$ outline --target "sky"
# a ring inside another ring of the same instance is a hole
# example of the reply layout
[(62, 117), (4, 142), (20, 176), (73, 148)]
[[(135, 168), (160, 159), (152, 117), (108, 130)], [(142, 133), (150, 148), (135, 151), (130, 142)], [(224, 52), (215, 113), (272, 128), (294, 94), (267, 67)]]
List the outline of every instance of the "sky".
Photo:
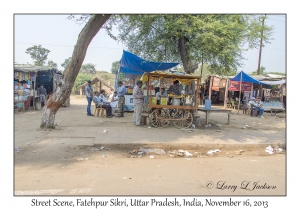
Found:
[[(58, 64), (58, 69), (63, 70), (62, 64), (64, 60), (71, 56), (79, 34), (84, 25), (67, 19), (68, 14), (64, 15), (14, 15), (14, 61), (21, 64), (25, 64), (28, 63), (33, 64), (33, 60), (31, 59), (30, 55), (25, 53), (26, 49), (34, 45), (42, 45), (42, 47), (49, 49), (48, 60), (51, 60)], [(266, 67), (266, 72), (286, 72), (286, 16), (270, 14), (265, 24), (274, 26), (274, 33), (272, 36), (273, 40), (262, 49), (261, 62), (261, 66)], [(90, 44), (83, 64), (91, 63), (96, 65), (96, 70), (106, 71), (110, 71), (113, 62), (121, 59), (123, 49), (126, 50), (125, 46), (110, 38), (104, 30), (100, 30)], [(254, 49), (245, 52), (244, 56), (245, 58), (243, 67), (237, 69), (250, 73), (256, 70), (258, 66), (259, 49)]]

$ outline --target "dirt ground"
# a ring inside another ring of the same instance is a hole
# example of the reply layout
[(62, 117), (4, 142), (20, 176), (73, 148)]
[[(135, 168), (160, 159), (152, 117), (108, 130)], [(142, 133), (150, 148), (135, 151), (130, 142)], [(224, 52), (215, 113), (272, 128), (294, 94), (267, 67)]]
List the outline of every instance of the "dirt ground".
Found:
[[(171, 126), (164, 128), (149, 128), (149, 125), (137, 127), (132, 124), (132, 113), (126, 113), (124, 118), (112, 118), (90, 117), (86, 116), (86, 99), (72, 96), (70, 108), (60, 108), (56, 116), (57, 130), (40, 130), (39, 126), (41, 114), (40, 110), (15, 113), (14, 160), (14, 195), (152, 195), (285, 195), (286, 191), (285, 114), (280, 112), (276, 117), (268, 113), (264, 114), (265, 118), (261, 119), (240, 114), (233, 110), (231, 124), (227, 126), (227, 114), (212, 114), (209, 121), (211, 127), (204, 127), (205, 114), (200, 113), (201, 127), (194, 129), (181, 130)], [(164, 150), (165, 154), (148, 153), (138, 154), (139, 148)], [(269, 144), (273, 148), (280, 148), (284, 151), (271, 154), (264, 151)], [(220, 151), (208, 156), (207, 151), (219, 149)]]

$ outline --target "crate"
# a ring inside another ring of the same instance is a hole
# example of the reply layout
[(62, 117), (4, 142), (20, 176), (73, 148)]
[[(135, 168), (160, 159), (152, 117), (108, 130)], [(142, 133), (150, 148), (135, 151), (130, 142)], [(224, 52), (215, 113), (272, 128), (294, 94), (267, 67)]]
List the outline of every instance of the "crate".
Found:
[(160, 105), (167, 105), (168, 98), (164, 97), (166, 98), (161, 97), (160, 101)]
[(152, 99), (151, 104), (156, 105), (157, 104), (157, 100), (156, 97), (152, 97)]

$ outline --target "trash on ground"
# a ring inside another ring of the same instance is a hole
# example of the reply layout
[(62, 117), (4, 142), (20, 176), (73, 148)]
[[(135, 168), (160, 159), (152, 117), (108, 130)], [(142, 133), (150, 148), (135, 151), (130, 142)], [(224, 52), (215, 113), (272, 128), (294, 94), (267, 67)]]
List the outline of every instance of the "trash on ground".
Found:
[(211, 150), (206, 153), (208, 155), (214, 155), (212, 154), (217, 153), (221, 151), (218, 149), (214, 149), (216, 150)]
[(102, 131), (105, 133), (108, 131), (106, 130)]
[(243, 127), (242, 128), (242, 129), (246, 129), (246, 126), (245, 126)]
[(274, 152), (273, 153), (273, 148), (269, 145), (265, 150), (265, 152), (270, 153), (268, 154), (273, 154)]
[(19, 148), (15, 148), (16, 153), (17, 152), (20, 152), (21, 149)]
[(275, 148), (276, 152), (280, 153), (284, 151), (283, 150), (282, 148), (276, 148), (276, 150)]
[(84, 160), (88, 160), (88, 158), (84, 158)]
[(129, 156), (132, 158), (138, 158), (138, 156)]
[(190, 125), (193, 127), (191, 128), (195, 128), (195, 125), (194, 124)]
[(81, 161), (85, 160), (83, 159), (85, 158), (79, 158), (76, 160)]
[(139, 155), (136, 157), (141, 158), (142, 158), (142, 155)]
[(244, 125), (247, 127), (248, 127), (248, 125)]
[(138, 152), (138, 155), (142, 155), (144, 153), (142, 152)]
[(104, 121), (99, 121), (102, 122)]
[(162, 149), (150, 148), (148, 149), (140, 148), (138, 152), (142, 152), (147, 154), (150, 153), (154, 153), (160, 155), (164, 155), (167, 153)]
[(136, 154), (140, 151), (133, 149), (135, 150), (130, 151), (129, 154)]
[(241, 153), (245, 151), (241, 149), (237, 150)]
[(185, 153), (186, 157), (189, 157), (194, 156), (192, 154), (186, 151)]
[(110, 148), (106, 148), (106, 150), (110, 150)]
[(153, 159), (154, 157), (155, 156), (151, 156), (149, 157)]
[(220, 124), (216, 124), (216, 126), (223, 126)]
[(97, 151), (99, 149), (95, 148), (90, 149), (93, 151)]
[(103, 146), (99, 149), (103, 150), (105, 147)]
[(108, 157), (106, 155), (102, 155), (103, 159), (104, 158)]
[(151, 126), (148, 126), (148, 128), (151, 128)]
[(211, 124), (208, 124), (208, 127), (211, 127)]

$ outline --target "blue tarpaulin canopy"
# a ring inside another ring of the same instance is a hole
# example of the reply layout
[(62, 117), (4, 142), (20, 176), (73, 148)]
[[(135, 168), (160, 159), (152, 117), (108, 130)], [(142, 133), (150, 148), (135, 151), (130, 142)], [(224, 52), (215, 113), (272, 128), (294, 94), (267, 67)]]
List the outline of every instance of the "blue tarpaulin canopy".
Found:
[(142, 74), (146, 72), (151, 72), (157, 70), (166, 70), (174, 67), (178, 65), (180, 63), (171, 63), (157, 62), (153, 62), (145, 60), (127, 51), (123, 50), (123, 54), (121, 59), (120, 62), (120, 72), (122, 73), (129, 74), (138, 75)]
[(250, 82), (256, 84), (268, 85), (265, 83), (260, 81), (253, 78), (244, 72), (242, 71), (240, 71), (235, 77), (230, 80), (232, 81), (236, 81), (241, 82), (239, 81), (246, 82)]

